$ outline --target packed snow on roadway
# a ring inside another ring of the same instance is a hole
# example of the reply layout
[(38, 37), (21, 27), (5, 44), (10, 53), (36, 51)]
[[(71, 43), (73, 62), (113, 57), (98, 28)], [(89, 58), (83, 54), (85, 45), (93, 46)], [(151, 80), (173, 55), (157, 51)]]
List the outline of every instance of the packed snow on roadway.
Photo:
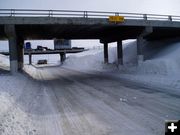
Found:
[[(156, 87), (162, 90), (171, 90), (175, 92), (180, 92), (180, 43), (175, 43), (165, 48), (151, 59), (143, 62), (139, 65), (136, 64), (136, 41), (127, 41), (123, 42), (124, 56), (124, 65), (117, 67), (115, 63), (116, 63), (116, 46), (109, 46), (109, 60), (111, 64), (105, 65), (103, 63), (103, 47), (93, 47), (88, 50), (78, 54), (68, 54), (66, 61), (58, 68), (67, 68), (83, 72), (90, 73), (96, 72), (99, 73), (105, 73), (118, 78), (125, 79), (125, 80), (144, 85), (148, 87)], [(36, 128), (32, 121), (34, 117), (29, 115), (31, 108), (24, 110), (15, 103), (22, 99), (23, 106), (33, 106), (33, 98), (31, 103), (26, 103), (26, 99), (28, 100), (29, 97), (24, 97), (24, 88), (28, 89), (26, 94), (34, 96), (36, 94), (31, 91), (31, 89), (36, 89), (36, 85), (33, 81), (29, 82), (27, 77), (20, 74), (15, 75), (17, 76), (12, 76), (3, 71), (9, 69), (9, 57), (0, 54), (0, 68), (2, 71), (2, 73), (0, 69), (0, 134), (5, 135), (30, 135), (39, 134)], [(58, 58), (53, 58), (48, 55), (49, 60), (53, 60), (49, 62), (52, 66), (53, 61), (56, 65), (60, 64), (60, 63)], [(35, 73), (36, 69), (31, 66), (25, 65), (25, 70), (29, 72)], [(29, 58), (25, 58), (25, 63), (28, 63), (27, 60)], [(33, 61), (37, 61), (37, 57), (35, 57)], [(53, 119), (57, 119), (54, 116)], [(32, 117), (32, 119), (29, 118)]]

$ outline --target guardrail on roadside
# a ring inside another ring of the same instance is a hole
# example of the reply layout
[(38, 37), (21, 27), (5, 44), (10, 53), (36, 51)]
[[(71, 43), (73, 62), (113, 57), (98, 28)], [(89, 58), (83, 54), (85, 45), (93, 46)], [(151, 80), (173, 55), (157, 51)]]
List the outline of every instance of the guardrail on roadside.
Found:
[(91, 11), (82, 11), (64, 10), (43, 10), (25, 9), (0, 9), (0, 16), (18, 17), (74, 17), (91, 18), (107, 18), (110, 16), (123, 16), (125, 20), (126, 19), (132, 19), (149, 20), (153, 20), (170, 21), (180, 21), (180, 16), (165, 15), (151, 14), (130, 13), (114, 12), (109, 12)]

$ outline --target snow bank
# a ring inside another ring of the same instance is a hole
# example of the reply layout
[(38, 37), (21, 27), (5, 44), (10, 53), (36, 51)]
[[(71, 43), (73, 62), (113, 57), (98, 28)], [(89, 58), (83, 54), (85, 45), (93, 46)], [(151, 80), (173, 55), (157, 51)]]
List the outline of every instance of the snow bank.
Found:
[[(129, 65), (127, 66), (134, 65), (135, 65), (137, 61), (137, 56), (136, 58), (137, 54), (137, 51), (136, 40), (126, 40), (128, 41), (124, 41), (123, 44), (123, 61), (124, 65)], [(118, 56), (115, 56), (115, 61), (117, 57)]]
[(23, 97), (21, 97), (25, 87), (26, 87), (28, 80), (27, 82), (27, 78), (19, 75), (15, 76), (0, 76), (0, 109), (0, 134), (3, 135), (11, 135), (9, 134), (16, 135), (27, 135), (34, 134), (35, 130), (36, 131), (34, 126), (32, 124), (31, 119), (29, 119), (28, 113), (27, 113), (23, 111), (18, 103), (21, 99)]
[[(68, 57), (63, 66), (69, 68), (76, 70), (92, 71), (94, 70), (96, 71), (113, 70), (117, 67), (115, 63), (116, 63), (117, 59), (117, 52), (116, 47), (113, 46), (115, 45), (109, 45), (109, 65), (104, 65), (103, 60), (104, 62), (103, 51), (103, 47), (96, 47), (98, 48), (93, 47), (87, 51), (81, 53), (70, 55)], [(137, 53), (136, 48), (136, 41), (134, 40), (129, 40), (131, 41), (127, 41), (123, 42), (124, 46), (123, 44), (124, 53), (123, 51), (124, 58), (123, 60), (126, 65), (134, 65), (136, 62), (136, 57)]]
[(124, 66), (119, 67), (118, 71), (117, 68), (115, 64), (117, 59), (116, 60), (117, 56), (116, 47), (109, 47), (109, 55), (110, 63), (113, 63), (109, 65), (104, 65), (103, 62), (103, 49), (99, 50), (91, 50), (75, 55), (70, 55), (64, 64), (65, 67), (70, 68), (75, 70), (86, 71), (107, 71), (111, 70), (110, 73), (121, 78), (132, 81), (140, 83), (147, 85), (155, 86), (161, 88), (171, 88), (175, 90), (176, 88), (176, 90), (180, 89), (180, 43), (173, 43), (167, 47), (167, 46), (153, 57), (153, 59), (144, 61), (139, 65), (135, 64), (137, 63), (137, 52), (136, 41), (132, 40), (127, 42), (127, 41), (123, 42), (123, 53), (124, 57), (123, 62), (124, 60)]
[(8, 67), (9, 63), (9, 57), (4, 55), (0, 54), (0, 64), (5, 65), (7, 65)]
[(2, 55), (0, 53), (0, 69), (7, 70), (9, 70), (9, 57), (8, 56)]
[(153, 58), (154, 59), (144, 61), (144, 62), (137, 66), (131, 67), (125, 67), (125, 69), (122, 69), (126, 72), (129, 72), (139, 74), (148, 74), (153, 75), (151, 74), (160, 75), (168, 75), (179, 76), (180, 74), (180, 60), (179, 62), (180, 56), (180, 43), (176, 43), (164, 48), (161, 52), (157, 53)]
[[(139, 65), (129, 66), (131, 65), (126, 65), (122, 67), (120, 67), (119, 74), (115, 73), (112, 74), (117, 77), (118, 77), (131, 81), (131, 82), (140, 83), (146, 86), (147, 87), (155, 87), (159, 89), (159, 90), (166, 91), (168, 92), (169, 90), (177, 94), (178, 92), (180, 95), (180, 60), (179, 62), (180, 56), (180, 43), (175, 43), (166, 47), (154, 56), (153, 59), (144, 61)], [(129, 48), (129, 53), (133, 52), (134, 50), (131, 48)]]
[[(103, 48), (99, 49), (94, 49), (90, 50), (77, 54), (69, 55), (63, 65), (64, 67), (69, 68), (76, 70), (91, 71), (96, 70), (94, 71), (98, 71), (110, 69), (115, 67), (111, 65), (104, 65), (103, 62)], [(115, 63), (115, 59), (116, 47), (115, 49), (114, 47), (109, 49), (109, 60), (111, 63)]]
[[(123, 51), (124, 59), (123, 57), (124, 66), (119, 69), (125, 73), (148, 74), (171, 75), (173, 74), (176, 75), (179, 73), (180, 67), (180, 63), (179, 58), (180, 60), (180, 53), (179, 55), (180, 49), (180, 43), (172, 44), (172, 45), (165, 48), (159, 53), (154, 56), (153, 59), (144, 61), (141, 65), (137, 66), (136, 64), (137, 60), (137, 56), (136, 41), (131, 41), (127, 42), (123, 42)], [(101, 70), (105, 68), (105, 66), (103, 63), (103, 48), (95, 50), (95, 49), (90, 50), (77, 54), (69, 55), (65, 63), (64, 64), (65, 67), (68, 67), (73, 69), (88, 70)], [(112, 63), (116, 63), (117, 57), (116, 47), (109, 47), (109, 62)]]

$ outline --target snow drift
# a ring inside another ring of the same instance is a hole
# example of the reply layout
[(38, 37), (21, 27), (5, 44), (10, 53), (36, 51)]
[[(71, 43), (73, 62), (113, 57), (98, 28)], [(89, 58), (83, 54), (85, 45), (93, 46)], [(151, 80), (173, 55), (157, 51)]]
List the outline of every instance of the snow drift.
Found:
[(147, 60), (143, 62), (139, 65), (135, 64), (137, 63), (137, 53), (136, 41), (132, 41), (128, 42), (123, 42), (123, 51), (124, 59), (123, 57), (124, 65), (119, 67), (119, 69), (117, 69), (116, 62), (117, 58), (116, 47), (109, 47), (109, 55), (110, 63), (112, 64), (106, 65), (103, 64), (103, 49), (99, 50), (91, 50), (87, 52), (83, 52), (83, 55), (77, 54), (75, 56), (70, 55), (64, 64), (65, 67), (70, 68), (75, 70), (86, 71), (107, 71), (111, 73), (109, 74), (118, 77), (148, 86), (154, 86), (159, 88), (163, 90), (168, 89), (172, 89), (172, 91), (175, 90), (175, 92), (179, 91), (180, 87), (180, 53), (180, 43), (172, 43), (167, 46), (164, 46), (164, 48), (153, 56), (152, 59)]
[[(171, 46), (166, 47), (161, 51), (153, 56), (153, 59), (148, 60), (144, 61), (141, 65), (136, 65), (137, 60), (136, 41), (132, 41), (128, 42), (124, 42), (123, 47), (123, 51), (124, 59), (123, 57), (124, 64), (125, 65), (119, 69), (126, 73), (148, 74), (153, 74), (168, 75), (175, 74), (179, 73), (180, 67), (180, 60), (179, 62), (180, 56), (180, 43), (176, 43), (169, 45)], [(69, 55), (68, 58), (64, 64), (65, 67), (68, 67), (73, 69), (88, 70), (100, 70), (104, 69), (103, 58), (103, 48), (100, 50), (89, 50), (89, 51), (74, 55)], [(117, 56), (116, 47), (109, 47), (109, 61), (111, 64), (115, 64), (117, 59), (116, 58)]]
[(9, 70), (9, 57), (8, 56), (2, 55), (0, 53), (0, 69), (7, 70)]
[(180, 43), (175, 43), (166, 47), (160, 52), (155, 55), (152, 60), (147, 60), (137, 67), (136, 71), (139, 73), (148, 74), (153, 74), (168, 75), (172, 75), (176, 76), (179, 75), (180, 67), (180, 60), (179, 62), (180, 56)]

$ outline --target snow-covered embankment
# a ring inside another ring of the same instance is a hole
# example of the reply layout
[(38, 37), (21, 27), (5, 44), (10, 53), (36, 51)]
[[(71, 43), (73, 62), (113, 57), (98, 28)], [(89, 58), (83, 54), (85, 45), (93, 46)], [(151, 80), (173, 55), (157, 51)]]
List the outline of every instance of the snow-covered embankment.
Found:
[[(109, 71), (111, 75), (135, 82), (141, 83), (141, 84), (149, 86), (155, 86), (162, 89), (172, 89), (176, 91), (180, 88), (180, 43), (175, 43), (165, 47), (158, 53), (154, 55), (152, 59), (144, 61), (144, 62), (139, 65), (136, 65), (136, 41), (132, 41), (128, 42), (124, 42), (123, 46), (124, 52), (124, 66), (120, 67), (118, 71), (117, 68), (114, 64), (108, 65), (104, 65), (103, 62), (103, 49), (99, 50), (90, 50), (86, 52), (84, 52), (75, 56), (74, 55), (70, 55), (64, 65), (65, 67), (70, 68), (75, 70), (86, 71)], [(111, 63), (115, 63), (116, 61), (116, 47), (109, 47), (109, 58)]]

